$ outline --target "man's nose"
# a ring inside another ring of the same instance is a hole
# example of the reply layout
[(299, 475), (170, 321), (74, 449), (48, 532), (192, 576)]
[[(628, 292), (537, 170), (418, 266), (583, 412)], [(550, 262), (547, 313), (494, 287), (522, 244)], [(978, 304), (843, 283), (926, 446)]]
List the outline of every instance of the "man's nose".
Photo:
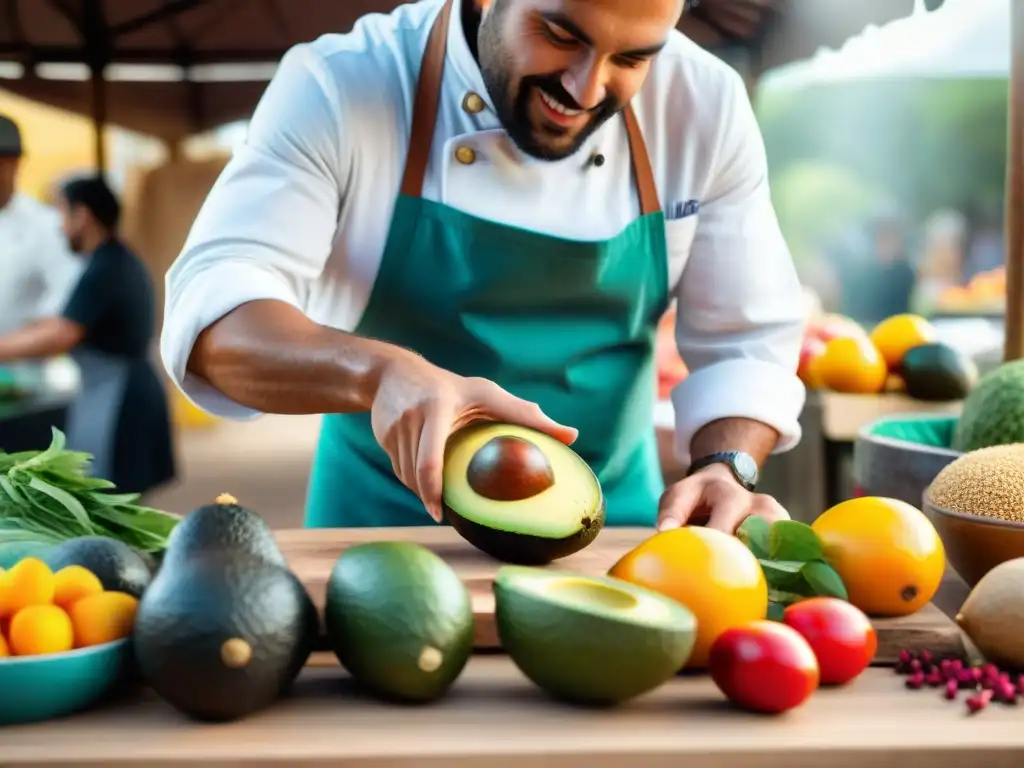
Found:
[(580, 107), (587, 110), (593, 109), (599, 105), (605, 100), (607, 93), (602, 65), (595, 56), (589, 55), (575, 66), (570, 68), (563, 74), (562, 85), (575, 100)]

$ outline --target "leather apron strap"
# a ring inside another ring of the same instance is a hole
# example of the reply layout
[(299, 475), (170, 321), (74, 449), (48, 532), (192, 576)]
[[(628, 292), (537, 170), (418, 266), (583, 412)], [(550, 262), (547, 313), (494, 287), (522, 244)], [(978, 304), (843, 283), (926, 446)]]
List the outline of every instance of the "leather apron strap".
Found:
[[(447, 0), (433, 24), (421, 65), (413, 107), (411, 134), (400, 194), (413, 197), (421, 197), (436, 125), (444, 66), (447, 50), (447, 38), (450, 18), (455, 0)], [(646, 145), (638, 121), (630, 104), (623, 111), (642, 215), (662, 211)]]

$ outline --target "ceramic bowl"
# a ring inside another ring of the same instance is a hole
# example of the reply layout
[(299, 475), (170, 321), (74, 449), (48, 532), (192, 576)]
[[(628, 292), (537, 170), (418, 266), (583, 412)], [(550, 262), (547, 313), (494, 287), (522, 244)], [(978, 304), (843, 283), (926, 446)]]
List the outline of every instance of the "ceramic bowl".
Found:
[(865, 426), (859, 433), (854, 445), (854, 478), (863, 495), (897, 499), (916, 507), (921, 503), (922, 495), (940, 471), (963, 454), (946, 447), (891, 437), (892, 433), (931, 433), (937, 436), (946, 431), (951, 431), (957, 417), (937, 416), (933, 414), (887, 416)]
[(922, 509), (929, 516), (943, 543), (948, 564), (959, 574), (970, 587), (975, 586), (985, 574), (1001, 563), (1024, 556), (1024, 523), (1008, 521), (956, 512), (932, 504), (925, 493), (922, 498)]
[(0, 726), (42, 721), (69, 715), (89, 707), (105, 697), (122, 680), (122, 676), (131, 666), (132, 655), (130, 637), (109, 643), (52, 655), (13, 657), (0, 659)]

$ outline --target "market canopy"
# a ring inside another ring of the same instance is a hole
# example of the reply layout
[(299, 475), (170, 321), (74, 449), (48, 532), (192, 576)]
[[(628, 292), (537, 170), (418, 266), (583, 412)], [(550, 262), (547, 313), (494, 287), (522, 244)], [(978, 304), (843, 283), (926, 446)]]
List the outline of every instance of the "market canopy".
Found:
[[(94, 117), (99, 125), (110, 123), (173, 141), (250, 115), (278, 61), (288, 47), (330, 31), (349, 31), (360, 15), (393, 10), (399, 0), (6, 0), (0, 6), (0, 87), (33, 100)], [(870, 23), (879, 23), (911, 13), (912, 0), (702, 0), (697, 9), (684, 15), (681, 29), (707, 48), (748, 43), (743, 36), (757, 37), (762, 68), (809, 56), (821, 45), (835, 46)]]

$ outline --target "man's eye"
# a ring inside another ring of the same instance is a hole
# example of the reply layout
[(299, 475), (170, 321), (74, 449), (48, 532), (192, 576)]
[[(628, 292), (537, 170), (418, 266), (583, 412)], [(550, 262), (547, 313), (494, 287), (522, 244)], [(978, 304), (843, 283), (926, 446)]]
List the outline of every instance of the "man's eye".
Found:
[(575, 38), (549, 25), (545, 25), (545, 29), (548, 37), (554, 42), (560, 45), (574, 45), (578, 42)]

